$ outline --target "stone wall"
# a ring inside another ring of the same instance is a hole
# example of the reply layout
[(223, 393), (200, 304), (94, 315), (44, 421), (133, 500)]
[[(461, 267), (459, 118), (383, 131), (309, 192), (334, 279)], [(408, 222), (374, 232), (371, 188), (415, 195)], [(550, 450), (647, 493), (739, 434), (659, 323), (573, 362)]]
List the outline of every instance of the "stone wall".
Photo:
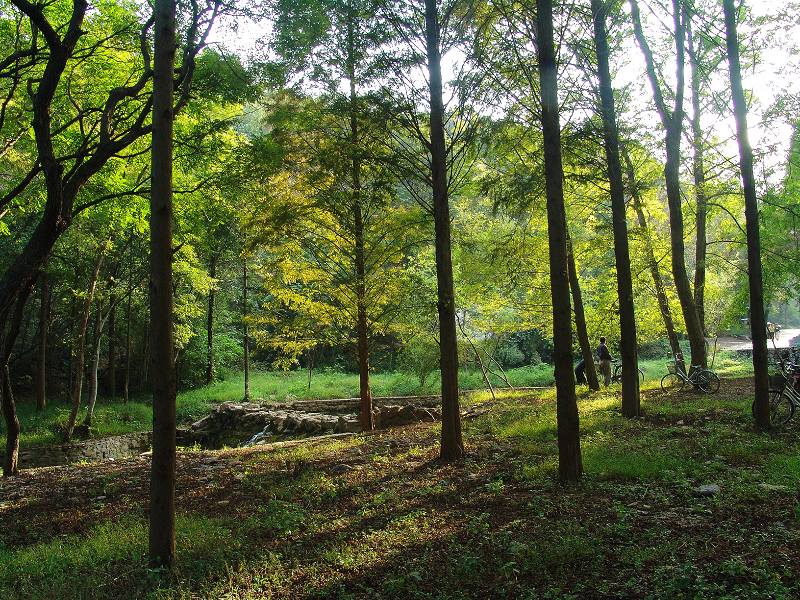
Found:
[[(356, 412), (358, 408), (358, 398), (320, 401), (300, 401), (287, 404), (239, 403), (224, 403), (215, 408), (208, 416), (194, 423), (190, 428), (179, 431), (178, 440), (181, 445), (199, 444), (209, 449), (225, 445), (254, 445), (273, 440), (278, 436), (318, 435), (328, 433), (352, 433), (361, 431)], [(435, 397), (416, 398), (417, 402), (400, 405), (384, 404), (398, 398), (381, 398), (372, 411), (376, 427), (380, 429), (420, 422), (432, 422), (441, 418), (440, 409), (422, 405), (431, 402)]]
[(140, 432), (136, 433), (86, 440), (81, 442), (49, 446), (21, 447), (19, 457), (19, 468), (25, 468), (64, 465), (84, 461), (93, 461), (123, 458), (139, 454), (151, 450), (152, 432)]

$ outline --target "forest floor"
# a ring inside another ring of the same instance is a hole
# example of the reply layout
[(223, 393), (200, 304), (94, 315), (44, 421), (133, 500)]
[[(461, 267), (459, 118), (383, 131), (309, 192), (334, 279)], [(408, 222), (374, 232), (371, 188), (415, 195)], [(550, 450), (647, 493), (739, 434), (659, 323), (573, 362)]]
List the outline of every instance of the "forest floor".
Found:
[[(485, 405), (487, 413), (464, 422), (467, 458), (456, 465), (437, 461), (439, 428), (426, 424), (275, 450), (254, 448), (179, 453), (177, 564), (174, 574), (167, 575), (146, 569), (149, 456), (96, 464), (32, 470), (0, 483), (0, 598), (504, 598), (653, 597), (791, 598), (800, 596), (800, 460), (797, 423), (779, 432), (757, 433), (749, 413), (753, 387), (747, 379), (727, 379), (716, 396), (645, 390), (641, 418), (626, 421), (619, 412), (619, 390), (613, 388), (579, 398), (585, 476), (579, 485), (564, 487), (557, 482), (554, 391), (533, 396), (509, 396)], [(696, 486), (716, 483), (720, 490), (712, 496), (698, 496)]]

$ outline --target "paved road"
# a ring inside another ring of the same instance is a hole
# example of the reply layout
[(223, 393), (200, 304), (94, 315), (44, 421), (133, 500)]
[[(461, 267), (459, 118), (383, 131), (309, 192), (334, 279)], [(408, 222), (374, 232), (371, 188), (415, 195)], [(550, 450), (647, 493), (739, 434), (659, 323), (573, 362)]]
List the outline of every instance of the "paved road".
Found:
[[(752, 342), (746, 339), (729, 336), (720, 336), (717, 340), (718, 348), (727, 350), (740, 351), (752, 350)], [(775, 346), (780, 349), (785, 349), (800, 344), (800, 329), (784, 329), (778, 332), (777, 339), (774, 340)], [(715, 338), (708, 338), (709, 346), (713, 348)], [(768, 339), (768, 347), (773, 348), (773, 342)]]

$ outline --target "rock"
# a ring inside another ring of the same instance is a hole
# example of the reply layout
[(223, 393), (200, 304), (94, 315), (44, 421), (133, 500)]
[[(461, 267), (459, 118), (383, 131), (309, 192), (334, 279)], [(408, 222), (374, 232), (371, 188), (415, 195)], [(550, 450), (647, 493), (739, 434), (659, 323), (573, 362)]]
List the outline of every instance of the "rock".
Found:
[(328, 470), (332, 474), (343, 474), (353, 470), (355, 468), (346, 464), (338, 464), (333, 466)]
[(763, 483), (759, 484), (759, 486), (763, 490), (771, 492), (789, 492), (792, 490), (788, 486), (780, 485), (775, 485)]
[(714, 496), (720, 493), (720, 486), (716, 484), (704, 484), (706, 485), (701, 485), (693, 489), (693, 495), (700, 497), (709, 497)]

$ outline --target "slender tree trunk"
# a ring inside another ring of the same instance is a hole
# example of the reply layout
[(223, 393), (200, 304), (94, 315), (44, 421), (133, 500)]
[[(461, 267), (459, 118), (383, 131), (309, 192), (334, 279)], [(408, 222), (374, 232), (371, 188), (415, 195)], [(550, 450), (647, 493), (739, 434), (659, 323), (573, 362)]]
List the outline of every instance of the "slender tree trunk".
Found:
[(437, 0), (425, 0), (426, 48), (429, 78), (430, 110), (431, 174), (435, 232), (435, 254), (437, 277), (437, 302), (440, 336), (440, 364), (442, 403), (441, 458), (446, 461), (460, 460), (464, 454), (459, 403), (458, 380), (458, 362), (453, 273), (452, 264), (449, 205), (446, 158), (447, 152), (444, 131), (444, 109), (442, 85), (439, 20)]
[(99, 309), (95, 321), (95, 334), (93, 354), (93, 361), (90, 374), (90, 388), (89, 399), (87, 405), (87, 413), (83, 422), (84, 427), (91, 427), (95, 407), (99, 388), (99, 368), (103, 331), (107, 321), (110, 323), (111, 316), (114, 312), (115, 304), (111, 304), (108, 312), (105, 316), (101, 316)]
[[(83, 422), (84, 427), (91, 428), (94, 410), (98, 394), (99, 382), (99, 366), (101, 350), (102, 333), (106, 321), (109, 317), (100, 315), (99, 307), (95, 317), (94, 332), (94, 342), (92, 354), (92, 363), (90, 368), (89, 395), (87, 405), (87, 412)], [(114, 309), (112, 304), (111, 310)]]
[(606, 27), (606, 4), (604, 0), (591, 0), (594, 26), (594, 39), (597, 58), (604, 140), (611, 199), (620, 324), (620, 351), (622, 363), (622, 415), (629, 418), (637, 417), (640, 412), (636, 324), (628, 238), (627, 220), (622, 170), (620, 158), (619, 141), (609, 61), (610, 52)]
[(206, 383), (207, 385), (212, 383), (214, 379), (214, 336), (213, 332), (216, 286), (216, 271), (219, 255), (215, 252), (210, 259), (209, 275), (212, 281), (208, 296), (208, 305), (206, 326), (207, 332)]
[(691, 121), (692, 130), (693, 162), (692, 166), (695, 188), (696, 210), (696, 233), (694, 295), (699, 320), (705, 336), (707, 332), (705, 318), (705, 293), (707, 242), (707, 215), (706, 178), (704, 162), (704, 145), (701, 114), (700, 90), (701, 86), (699, 62), (690, 19), (686, 20), (687, 44), (691, 73), (692, 116)]
[(476, 360), (481, 371), (483, 380), (492, 397), (492, 400), (496, 400), (495, 392), (489, 377), (489, 372), (482, 359), (479, 350), (471, 339), (467, 334), (461, 321), (457, 319), (457, 323), (460, 330), (465, 339), (475, 354)]
[(770, 426), (768, 363), (766, 324), (763, 290), (758, 206), (753, 168), (753, 155), (749, 140), (747, 120), (747, 106), (742, 84), (737, 33), (737, 13), (733, 0), (723, 0), (726, 30), (726, 44), (730, 73), (730, 77), (740, 156), (740, 164), (745, 203), (749, 290), (750, 294), (750, 313), (752, 336), (755, 392), (756, 424), (765, 429)]
[(40, 297), (39, 332), (36, 383), (36, 393), (37, 411), (43, 411), (47, 405), (47, 347), (50, 317), (50, 289), (46, 272), (42, 272), (40, 276)]
[(557, 422), (559, 453), (559, 475), (562, 482), (575, 482), (580, 478), (582, 471), (578, 415), (573, 368), (570, 298), (567, 251), (566, 215), (563, 194), (563, 173), (559, 116), (558, 111), (557, 68), (553, 40), (552, 0), (537, 0), (537, 27), (538, 65), (542, 105), (542, 118), (547, 204), (550, 275), (553, 316), (555, 378), (557, 390)]
[(130, 384), (131, 357), (131, 305), (133, 292), (131, 288), (128, 293), (126, 311), (126, 340), (125, 342), (126, 350), (123, 397), (126, 404), (129, 400)]
[(150, 493), (149, 560), (152, 567), (169, 569), (173, 566), (175, 557), (176, 395), (176, 382), (174, 356), (172, 269), (172, 167), (174, 68), (176, 47), (175, 26), (175, 0), (156, 0), (154, 8), (154, 67), (153, 76), (152, 181), (150, 223), (151, 236), (150, 249), (150, 300), (151, 342), (153, 393), (153, 445)]
[[(75, 335), (76, 327), (78, 320), (78, 302), (76, 298), (72, 298), (70, 305), (69, 318), (69, 331), (68, 340), (72, 341), (76, 339)], [(74, 381), (74, 365), (75, 363), (74, 348), (70, 348), (70, 351), (68, 355), (67, 376), (67, 388), (70, 392), (65, 398), (66, 403), (71, 403), (71, 390), (73, 389)]]
[(248, 295), (248, 276), (247, 259), (243, 259), (243, 306), (242, 311), (243, 333), (243, 350), (244, 384), (244, 401), (249, 402), (251, 398), (250, 392), (249, 375), (250, 375), (249, 352)]
[(665, 131), (666, 162), (664, 168), (664, 173), (669, 212), (672, 267), (673, 280), (681, 306), (691, 350), (692, 364), (704, 366), (708, 363), (705, 339), (688, 277), (685, 260), (684, 228), (680, 185), (681, 143), (683, 117), (685, 20), (682, 16), (680, 0), (672, 0), (675, 35), (676, 59), (676, 78), (675, 107), (671, 112), (666, 106), (651, 52), (643, 32), (636, 0), (630, 0), (635, 35), (643, 53), (657, 109)]
[[(12, 390), (9, 366), (9, 361), (15, 340), (19, 332), (24, 313), (24, 309), (34, 281), (30, 280), (26, 286), (21, 290), (11, 316), (8, 328), (1, 341), (2, 355), (0, 359), (0, 393), (3, 415), (6, 427), (6, 445), (3, 466), (3, 477), (15, 476), (18, 471), (20, 425), (16, 411), (16, 406)], [(4, 323), (8, 321), (8, 315), (4, 314), (0, 322)]]
[(352, 201), (354, 224), (357, 318), (357, 351), (358, 359), (360, 396), (359, 419), (362, 431), (370, 431), (374, 429), (369, 368), (369, 344), (368, 335), (369, 331), (366, 296), (365, 240), (364, 231), (364, 217), (362, 208), (361, 159), (359, 154), (358, 101), (356, 86), (355, 44), (356, 30), (356, 19), (353, 9), (349, 6), (347, 28), (347, 36), (348, 51), (347, 62), (350, 91), (350, 135)]
[(567, 234), (567, 253), (569, 282), (574, 308), (574, 316), (577, 335), (585, 368), (585, 372), (589, 388), (594, 391), (598, 391), (600, 387), (590, 341), (588, 335), (581, 290), (576, 267), (571, 240)]
[(645, 258), (653, 281), (658, 303), (673, 357), (679, 355), (681, 351), (672, 316), (671, 310), (662, 277), (658, 261), (656, 259), (653, 247), (651, 234), (642, 204), (636, 181), (633, 164), (624, 146), (622, 146), (622, 156), (625, 162), (628, 184), (633, 206), (645, 246)]
[(72, 394), (72, 406), (64, 432), (64, 440), (69, 441), (72, 436), (80, 407), (84, 374), (86, 342), (90, 314), (99, 275), (105, 254), (106, 242), (99, 249), (99, 254), (93, 270), (87, 293), (80, 325), (75, 365), (75, 379)]
[(108, 322), (108, 360), (109, 390), (111, 400), (116, 399), (117, 383), (116, 378), (117, 364), (116, 313), (116, 306), (117, 302), (116, 295), (112, 294), (110, 298), (110, 311), (107, 316)]

